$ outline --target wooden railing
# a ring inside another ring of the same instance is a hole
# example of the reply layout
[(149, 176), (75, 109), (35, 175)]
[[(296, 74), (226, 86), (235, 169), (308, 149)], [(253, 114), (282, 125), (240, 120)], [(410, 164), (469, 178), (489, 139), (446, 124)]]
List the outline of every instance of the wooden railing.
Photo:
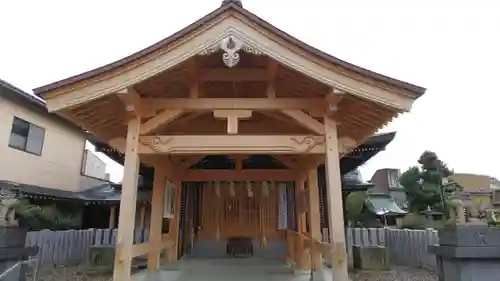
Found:
[(298, 232), (291, 230), (286, 230), (286, 235), (287, 243), (291, 258), (293, 259), (296, 265), (297, 269), (301, 270), (308, 269), (316, 269), (322, 267), (323, 261), (323, 257), (328, 257), (331, 262), (342, 262), (347, 259), (347, 255), (344, 243), (329, 243), (313, 239), (307, 234)]

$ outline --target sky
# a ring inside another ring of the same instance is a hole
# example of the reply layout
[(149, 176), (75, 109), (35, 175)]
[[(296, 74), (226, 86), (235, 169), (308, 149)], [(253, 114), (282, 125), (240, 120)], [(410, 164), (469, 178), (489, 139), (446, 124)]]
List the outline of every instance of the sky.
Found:
[[(432, 150), (456, 172), (486, 174), (500, 178), (499, 151), (496, 146), (500, 137), (498, 127), (500, 112), (499, 84), (494, 81), (500, 81), (500, 1), (490, 0), (405, 0), (310, 0), (306, 1), (264, 0), (243, 0), (244, 7), (288, 33), (307, 43), (341, 59), (374, 71), (427, 88), (426, 94), (416, 101), (411, 112), (400, 116), (380, 132), (397, 131), (395, 141), (360, 169), (364, 178), (369, 179), (378, 168), (398, 168), (403, 170), (413, 165), (424, 150)], [(0, 77), (30, 93), (32, 89), (112, 62), (150, 45), (185, 27), (218, 7), (222, 0), (160, 1), (145, 0), (137, 1), (115, 0), (57, 1), (53, 0), (35, 1), (18, 0), (1, 2)], [(113, 180), (120, 181), (123, 174), (121, 166), (100, 155), (106, 161)]]

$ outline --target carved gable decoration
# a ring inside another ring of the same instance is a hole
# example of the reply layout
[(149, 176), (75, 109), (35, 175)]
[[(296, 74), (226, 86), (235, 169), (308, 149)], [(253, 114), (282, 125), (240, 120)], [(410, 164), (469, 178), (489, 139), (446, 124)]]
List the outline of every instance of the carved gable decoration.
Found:
[(198, 53), (200, 55), (209, 55), (216, 52), (220, 50), (225, 51), (222, 55), (222, 60), (226, 66), (230, 68), (235, 66), (239, 63), (240, 59), (239, 51), (241, 51), (252, 54), (257, 55), (264, 55), (260, 50), (249, 43), (244, 41), (236, 35), (232, 34), (228, 34), (220, 40), (214, 43), (207, 48)]

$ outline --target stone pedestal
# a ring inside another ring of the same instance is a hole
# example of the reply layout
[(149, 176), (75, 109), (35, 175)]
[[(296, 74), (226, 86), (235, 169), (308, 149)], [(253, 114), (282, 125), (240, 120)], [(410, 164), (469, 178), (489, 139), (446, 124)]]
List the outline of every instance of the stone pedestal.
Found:
[[(0, 227), (0, 274), (13, 266), (13, 265), (22, 260), (26, 260), (31, 255), (36, 255), (38, 248), (26, 248), (25, 243), (27, 232), (26, 230), (18, 227)], [(0, 281), (24, 281), (26, 266), (21, 266), (12, 271)]]
[(353, 246), (353, 266), (355, 269), (368, 270), (389, 270), (389, 253), (386, 247), (382, 246)]
[[(2, 273), (14, 265), (18, 261), (22, 260), (22, 250), (25, 245), (26, 231), (16, 227), (0, 227), (0, 274)], [(19, 268), (7, 275), (2, 281), (16, 281), (20, 280), (21, 269)]]
[(470, 226), (462, 226), (454, 228), (444, 228), (438, 230), (440, 245), (429, 246), (429, 252), (436, 255), (438, 275), (440, 281), (467, 281), (471, 280), (478, 281), (495, 281), (499, 280), (500, 272), (500, 228), (496, 227)]

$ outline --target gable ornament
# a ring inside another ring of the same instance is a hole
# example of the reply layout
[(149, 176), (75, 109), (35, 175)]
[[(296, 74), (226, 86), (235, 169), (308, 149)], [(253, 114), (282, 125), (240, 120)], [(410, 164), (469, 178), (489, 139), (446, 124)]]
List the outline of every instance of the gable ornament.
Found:
[(249, 44), (243, 40), (233, 34), (229, 34), (198, 53), (199, 55), (204, 56), (210, 55), (219, 51), (223, 51), (222, 56), (222, 60), (227, 67), (231, 68), (237, 65), (240, 61), (240, 56), (239, 52), (242, 51), (250, 54), (257, 55), (263, 55), (263, 53), (257, 48)]

